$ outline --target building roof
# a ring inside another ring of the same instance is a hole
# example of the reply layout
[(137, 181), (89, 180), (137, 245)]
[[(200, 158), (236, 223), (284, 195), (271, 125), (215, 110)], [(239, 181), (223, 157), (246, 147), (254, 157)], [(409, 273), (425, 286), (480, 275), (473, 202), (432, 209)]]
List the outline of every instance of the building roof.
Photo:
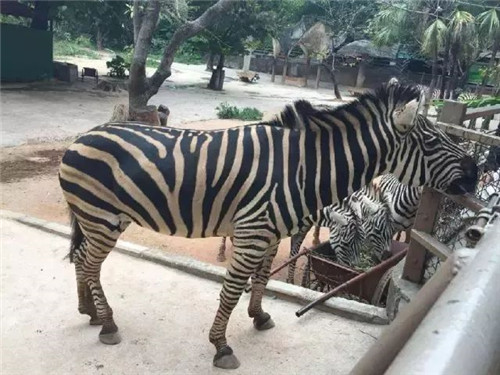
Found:
[(369, 40), (364, 39), (362, 40), (358, 40), (350, 43), (341, 48), (338, 52), (338, 54), (349, 57), (373, 57), (382, 58), (395, 59), (398, 51), (398, 44), (390, 47), (379, 47)]

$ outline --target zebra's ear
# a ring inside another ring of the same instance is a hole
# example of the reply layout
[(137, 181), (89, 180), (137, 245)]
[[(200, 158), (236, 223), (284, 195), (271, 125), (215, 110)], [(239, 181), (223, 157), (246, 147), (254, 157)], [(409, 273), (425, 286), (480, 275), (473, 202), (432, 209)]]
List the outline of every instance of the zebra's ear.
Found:
[(348, 224), (348, 222), (347, 218), (343, 215), (339, 213), (334, 210), (331, 210), (330, 213), (330, 219), (334, 221), (343, 226)]
[(393, 116), (394, 125), (397, 130), (402, 133), (405, 133), (409, 131), (413, 128), (415, 124), (415, 120), (419, 112), (421, 107), (421, 103), (423, 102), (423, 98), (419, 98), (409, 102), (405, 105), (399, 108), (395, 109)]
[(373, 215), (374, 214), (379, 210), (379, 206), (373, 201), (369, 198), (365, 196), (362, 196), (361, 199), (369, 213)]

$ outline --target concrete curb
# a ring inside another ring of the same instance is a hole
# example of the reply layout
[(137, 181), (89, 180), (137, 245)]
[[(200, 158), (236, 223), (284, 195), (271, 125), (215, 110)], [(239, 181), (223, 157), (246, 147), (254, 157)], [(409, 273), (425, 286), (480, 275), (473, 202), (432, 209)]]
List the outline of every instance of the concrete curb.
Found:
[[(169, 254), (163, 251), (119, 240), (114, 250), (124, 254), (149, 261), (169, 267), (200, 277), (214, 281), (222, 282), (226, 272), (225, 268), (182, 256)], [(338, 297), (333, 297), (324, 303), (316, 307), (321, 310), (332, 313), (353, 320), (375, 324), (389, 324), (386, 309)], [(301, 304), (308, 303), (322, 296), (322, 293), (301, 287), (270, 279), (266, 289), (266, 294)], [(0, 210), (0, 218), (9, 219), (50, 233), (69, 238), (72, 230), (67, 226), (32, 217), (27, 215), (4, 210)]]

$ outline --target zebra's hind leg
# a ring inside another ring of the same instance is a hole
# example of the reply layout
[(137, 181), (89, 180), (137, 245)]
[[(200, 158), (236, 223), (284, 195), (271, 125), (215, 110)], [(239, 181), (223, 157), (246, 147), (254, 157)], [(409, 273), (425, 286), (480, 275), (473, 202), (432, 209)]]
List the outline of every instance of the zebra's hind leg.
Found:
[[(75, 268), (77, 279), (79, 302), (79, 311), (91, 316), (90, 324), (102, 324), (102, 328), (99, 334), (99, 338), (102, 343), (110, 345), (117, 344), (121, 341), (118, 330), (113, 318), (113, 312), (106, 299), (100, 280), (100, 273), (102, 264), (111, 250), (113, 249), (119, 236), (128, 224), (123, 225), (121, 229), (112, 230), (102, 225), (97, 226), (94, 224), (86, 223), (82, 226), (83, 237), (78, 247), (72, 257), (75, 264)], [(91, 231), (88, 227), (92, 227)]]
[(90, 289), (86, 282), (84, 281), (82, 268), (80, 264), (76, 264), (75, 267), (77, 282), (77, 288), (79, 304), (78, 309), (81, 314), (85, 314), (90, 316), (89, 325), (100, 325), (102, 324), (101, 320), (97, 317), (97, 312)]
[(262, 300), (264, 292), (270, 276), (271, 266), (278, 249), (279, 242), (267, 249), (266, 254), (256, 271), (252, 276), (252, 289), (251, 296), (248, 308), (248, 314), (253, 320), (254, 327), (258, 330), (265, 330), (273, 328), (275, 325), (270, 315), (262, 310)]

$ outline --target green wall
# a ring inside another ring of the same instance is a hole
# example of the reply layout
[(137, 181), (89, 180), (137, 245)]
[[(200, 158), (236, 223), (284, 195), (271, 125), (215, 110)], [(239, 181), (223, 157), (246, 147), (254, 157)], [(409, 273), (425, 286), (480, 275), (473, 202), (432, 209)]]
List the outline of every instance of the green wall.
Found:
[(52, 32), (32, 29), (18, 25), (0, 23), (1, 82), (21, 82), (34, 81), (53, 77), (53, 37)]

